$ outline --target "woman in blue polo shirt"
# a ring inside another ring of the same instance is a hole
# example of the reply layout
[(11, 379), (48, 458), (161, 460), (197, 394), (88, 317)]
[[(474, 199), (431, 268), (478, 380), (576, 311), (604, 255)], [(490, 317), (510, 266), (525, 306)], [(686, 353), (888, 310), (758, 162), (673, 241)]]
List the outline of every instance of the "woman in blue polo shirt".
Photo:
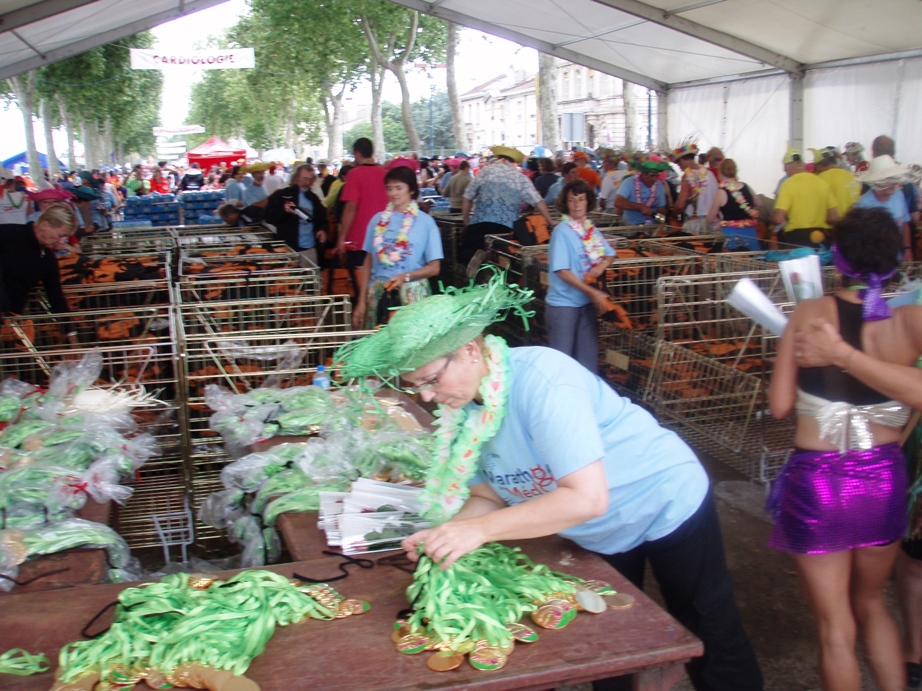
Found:
[(596, 285), (614, 260), (615, 251), (587, 216), (595, 206), (596, 196), (592, 187), (581, 178), (565, 184), (555, 204), (564, 217), (552, 233), (549, 250), (549, 284), (546, 299), (546, 322), (551, 347), (572, 357), (594, 374), (598, 369), (598, 317), (607, 311), (608, 294)]

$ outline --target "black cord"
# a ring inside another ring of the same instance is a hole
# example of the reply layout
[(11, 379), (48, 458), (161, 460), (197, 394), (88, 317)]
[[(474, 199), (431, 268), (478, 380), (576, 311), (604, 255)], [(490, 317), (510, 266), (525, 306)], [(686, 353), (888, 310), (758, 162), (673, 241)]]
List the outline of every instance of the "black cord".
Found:
[(92, 635), (88, 633), (88, 629), (109, 609), (119, 604), (118, 601), (113, 601), (107, 605), (92, 618), (80, 632), (81, 636), (88, 639), (94, 639), (106, 633), (110, 627), (106, 627), (104, 630)]
[(344, 579), (350, 575), (346, 567), (350, 565), (356, 565), (360, 568), (365, 569), (370, 569), (375, 566), (375, 562), (369, 559), (357, 558), (327, 550), (323, 550), (322, 554), (330, 556), (340, 557), (344, 561), (336, 566), (343, 574), (330, 578), (315, 579), (296, 573), (292, 574), (293, 578), (310, 583), (326, 583), (333, 582)]

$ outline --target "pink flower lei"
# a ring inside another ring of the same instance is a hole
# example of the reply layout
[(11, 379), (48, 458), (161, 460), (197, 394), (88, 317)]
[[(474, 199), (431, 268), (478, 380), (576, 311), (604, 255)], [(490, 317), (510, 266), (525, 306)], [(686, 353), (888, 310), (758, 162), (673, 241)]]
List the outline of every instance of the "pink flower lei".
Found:
[(404, 258), (409, 251), (409, 232), (419, 212), (419, 208), (416, 202), (412, 201), (407, 207), (398, 233), (394, 243), (389, 252), (384, 236), (387, 231), (391, 217), (395, 212), (393, 203), (389, 203), (375, 227), (373, 241), (373, 247), (378, 261), (385, 266), (394, 266)]

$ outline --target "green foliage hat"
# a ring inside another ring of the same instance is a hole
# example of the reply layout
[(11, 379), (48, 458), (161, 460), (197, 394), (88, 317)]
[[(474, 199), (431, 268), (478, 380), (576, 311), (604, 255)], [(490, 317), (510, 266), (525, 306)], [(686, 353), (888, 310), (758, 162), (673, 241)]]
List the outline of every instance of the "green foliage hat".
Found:
[(333, 360), (339, 364), (342, 378), (346, 380), (374, 376), (387, 383), (404, 373), (413, 371), (456, 350), (482, 333), (491, 323), (503, 320), (510, 309), (522, 317), (527, 329), (527, 317), (532, 316), (524, 307), (533, 297), (533, 291), (505, 283), (505, 273), (496, 270), (488, 282), (461, 289), (448, 288), (444, 294), (429, 297), (397, 309), (388, 324), (370, 335), (340, 347)]

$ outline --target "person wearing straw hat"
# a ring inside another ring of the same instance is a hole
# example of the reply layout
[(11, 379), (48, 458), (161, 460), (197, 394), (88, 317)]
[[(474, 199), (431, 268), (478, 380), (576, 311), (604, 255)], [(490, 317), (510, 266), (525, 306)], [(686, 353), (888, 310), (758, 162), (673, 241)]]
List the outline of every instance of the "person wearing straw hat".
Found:
[(674, 208), (674, 212), (684, 214), (683, 230), (695, 234), (705, 233), (708, 228), (706, 218), (718, 189), (717, 179), (708, 168), (695, 161), (700, 150), (695, 142), (688, 139), (670, 152), (671, 159), (682, 169), (681, 183)]
[(244, 166), (243, 171), (250, 174), (252, 177), (250, 184), (246, 186), (243, 196), (243, 204), (245, 207), (254, 205), (257, 206), (266, 207), (268, 196), (264, 183), (268, 170), (274, 166), (269, 162), (260, 162)]
[(517, 167), (525, 158), (523, 153), (517, 149), (505, 146), (493, 146), (492, 151), (495, 160), (480, 170), (463, 194), (462, 209), (464, 229), (459, 250), (461, 263), (466, 265), (478, 250), (484, 250), (485, 235), (510, 233), (524, 203), (533, 207), (546, 219), (549, 228), (554, 225), (547, 205), (526, 175)]
[(425, 511), (437, 517), (432, 528), (414, 534), (402, 542), (410, 558), (416, 560), (419, 548), (445, 568), (467, 553), (490, 541), (541, 537), (557, 533), (598, 554), (641, 588), (646, 562), (650, 562), (670, 613), (704, 641), (705, 655), (690, 662), (687, 669), (696, 689), (762, 689), (761, 673), (735, 604), (714, 500), (705, 471), (691, 449), (676, 434), (661, 427), (647, 411), (615, 393), (611, 387), (567, 355), (546, 347), (509, 348), (501, 338), (482, 335), (490, 324), (505, 319), (510, 312), (525, 317), (524, 306), (533, 299), (532, 292), (506, 283), (504, 274), (497, 273), (486, 283), (433, 296), (397, 310), (387, 326), (340, 349), (335, 357), (346, 380), (374, 377), (439, 404), (439, 419), (423, 502)]
[(882, 155), (872, 159), (867, 170), (856, 177), (858, 181), (869, 186), (869, 190), (860, 196), (855, 205), (860, 208), (883, 208), (889, 213), (900, 228), (903, 240), (904, 261), (913, 261), (913, 252), (910, 225), (910, 215), (908, 205), (901, 187), (912, 180), (913, 172), (910, 168), (899, 164), (889, 155)]
[(826, 242), (829, 228), (839, 217), (836, 207), (837, 201), (828, 184), (818, 176), (806, 171), (804, 158), (801, 152), (790, 147), (782, 160), (787, 178), (780, 185), (771, 221), (777, 226), (784, 225), (781, 241), (790, 244), (817, 248)]
[(832, 252), (841, 284), (835, 295), (801, 301), (793, 312), (780, 343), (769, 390), (769, 404), (773, 418), (797, 415), (793, 442), (796, 448), (773, 485), (767, 508), (776, 520), (768, 545), (791, 554), (818, 630), (821, 688), (852, 691), (862, 688), (862, 675), (856, 650), (859, 636), (878, 688), (889, 691), (905, 688), (898, 630), (889, 613), (885, 594), (906, 526), (907, 470), (899, 439), (913, 408), (922, 408), (922, 372), (915, 366), (922, 352), (922, 305), (890, 307), (881, 292), (899, 268), (902, 251), (901, 232), (888, 212), (879, 208), (854, 208), (834, 226)]

